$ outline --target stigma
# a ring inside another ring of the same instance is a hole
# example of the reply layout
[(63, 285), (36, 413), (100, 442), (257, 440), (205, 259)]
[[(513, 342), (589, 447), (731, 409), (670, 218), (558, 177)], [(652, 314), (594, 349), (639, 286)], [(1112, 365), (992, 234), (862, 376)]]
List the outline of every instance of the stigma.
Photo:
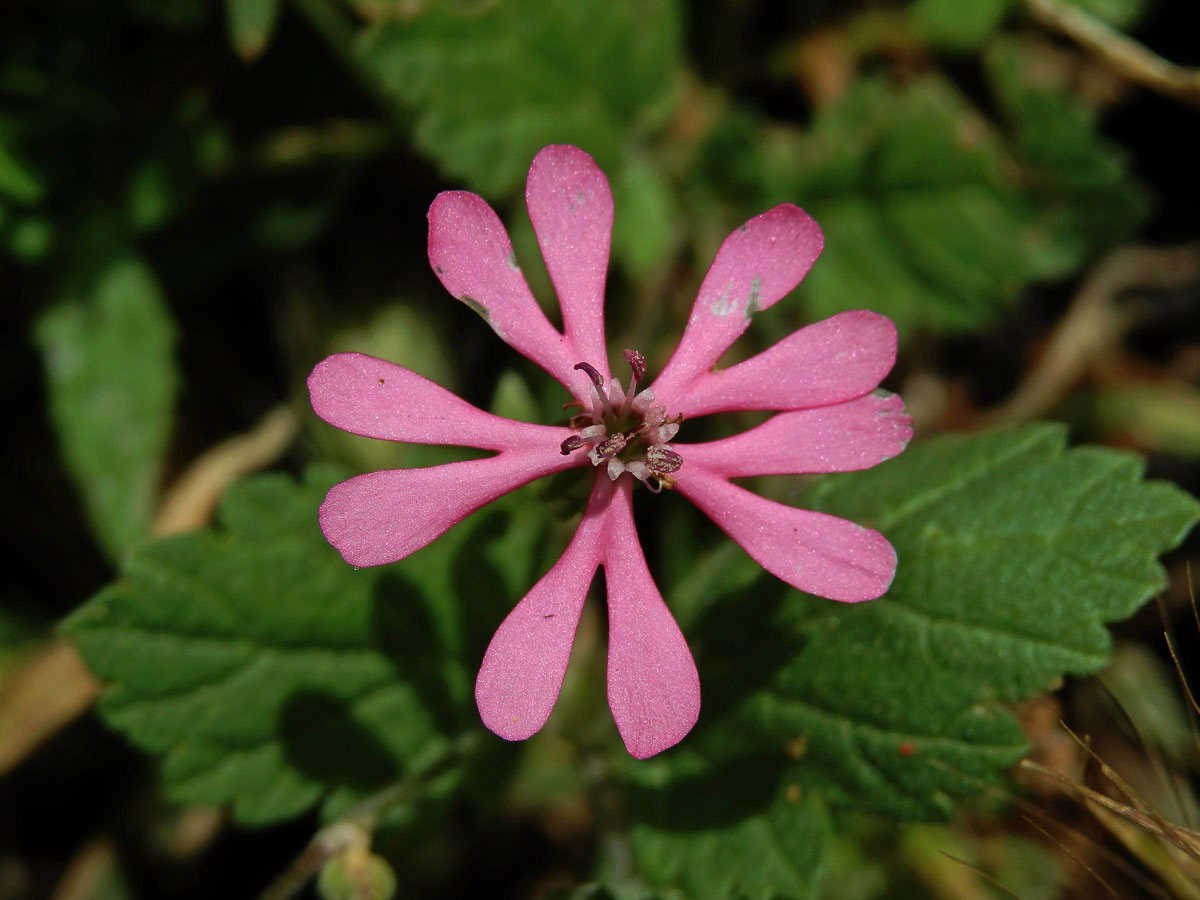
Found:
[(598, 369), (582, 361), (573, 368), (585, 372), (590, 382), (590, 404), (575, 402), (565, 405), (579, 410), (568, 425), (577, 432), (562, 442), (561, 451), (564, 456), (584, 448), (593, 466), (604, 467), (610, 480), (615, 481), (627, 472), (656, 493), (675, 484), (672, 474), (682, 466), (683, 459), (668, 443), (680, 430), (682, 416), (668, 417), (666, 407), (654, 404), (655, 397), (651, 389), (636, 390), (647, 372), (645, 358), (637, 351), (625, 349), (624, 354), (632, 372), (627, 393), (615, 377), (606, 384)]

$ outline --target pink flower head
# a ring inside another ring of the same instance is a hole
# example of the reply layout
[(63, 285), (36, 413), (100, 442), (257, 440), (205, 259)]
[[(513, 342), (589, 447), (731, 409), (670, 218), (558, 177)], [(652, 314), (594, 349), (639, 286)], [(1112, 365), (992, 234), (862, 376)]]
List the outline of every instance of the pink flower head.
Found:
[[(561, 307), (564, 331), (557, 330), (538, 307), (515, 260), (509, 237), (495, 212), (476, 194), (454, 190), (437, 195), (429, 212), (429, 259), (447, 291), (479, 312), (504, 341), (555, 377), (572, 396), (577, 413), (566, 426), (531, 425), (486, 413), (406, 368), (359, 353), (339, 353), (319, 363), (308, 380), (313, 408), (327, 422), (352, 433), (401, 442), (455, 445), (495, 451), (484, 459), (364, 474), (333, 487), (319, 511), (324, 535), (352, 566), (373, 566), (403, 559), (494, 499), (539, 477), (577, 467), (595, 469), (591, 498), (564, 555), (515, 607), (494, 634), (478, 675), (475, 695), (484, 724), (505, 740), (523, 740), (543, 728), (558, 698), (585, 596), (599, 566), (605, 569), (609, 623), (607, 695), (616, 725), (630, 755), (646, 758), (679, 742), (698, 720), (699, 678), (687, 644), (650, 575), (635, 529), (630, 500), (637, 480), (655, 491), (671, 487), (697, 506), (767, 570), (802, 591), (849, 603), (871, 599), (887, 591), (896, 567), (895, 551), (881, 534), (836, 517), (768, 501), (732, 483), (732, 479), (767, 474), (830, 473), (868, 468), (901, 452), (912, 433), (899, 397), (874, 390), (896, 360), (896, 331), (889, 319), (869, 311), (850, 311), (798, 330), (762, 353), (722, 370), (713, 367), (758, 312), (775, 304), (798, 284), (823, 249), (819, 226), (797, 206), (782, 204), (748, 221), (725, 239), (702, 284), (681, 341), (657, 379), (646, 388), (647, 363), (637, 351), (624, 351), (631, 371), (628, 389), (609, 373), (602, 307), (614, 213), (608, 180), (589, 155), (571, 145), (545, 147), (532, 162), (525, 193), (529, 214)], [(693, 444), (677, 442), (687, 419), (728, 410), (779, 411), (763, 424), (732, 438)]]

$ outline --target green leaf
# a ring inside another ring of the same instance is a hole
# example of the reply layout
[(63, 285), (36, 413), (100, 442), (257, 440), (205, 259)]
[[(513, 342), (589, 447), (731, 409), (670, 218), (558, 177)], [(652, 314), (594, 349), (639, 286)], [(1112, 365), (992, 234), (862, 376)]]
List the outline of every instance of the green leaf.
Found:
[(278, 18), (281, 4), (279, 0), (226, 0), (227, 26), (232, 44), (236, 52), (245, 60), (250, 61), (256, 59), (264, 52)]
[(894, 543), (900, 563), (895, 581), (885, 598), (849, 606), (801, 595), (765, 579), (748, 589), (746, 575), (753, 567), (741, 553), (712, 561), (672, 592), (671, 608), (685, 611), (685, 632), (697, 654), (706, 696), (694, 748), (727, 763), (760, 754), (790, 760), (782, 780), (819, 792), (832, 805), (904, 818), (938, 817), (949, 813), (952, 797), (977, 791), (979, 781), (1020, 758), (1026, 743), (1005, 704), (1048, 690), (1065, 674), (1095, 673), (1109, 659), (1110, 639), (1105, 623), (1128, 617), (1166, 582), (1156, 556), (1178, 543), (1200, 514), (1200, 504), (1171, 484), (1141, 481), (1142, 462), (1131, 454), (1090, 447), (1066, 450), (1062, 428), (1034, 426), (1016, 431), (931, 439), (871, 471), (823, 478), (799, 504), (880, 529)]
[(550, 900), (685, 900), (682, 894), (675, 892), (662, 893), (627, 887), (617, 887), (594, 883), (566, 890), (553, 891), (549, 894)]
[(673, 0), (508, 0), (477, 10), (437, 3), (413, 22), (386, 22), (368, 29), (359, 45), (361, 62), (402, 109), (415, 112), (415, 143), (450, 175), (463, 179), (483, 194), (502, 195), (519, 187), (535, 153), (548, 143), (573, 143), (589, 151), (607, 171), (615, 171), (629, 137), (659, 126), (673, 106), (681, 37), (678, 4)]
[(128, 253), (112, 255), (85, 275), (65, 299), (39, 319), (35, 334), (43, 355), (51, 412), (64, 460), (82, 493), (97, 536), (110, 555), (116, 555), (146, 534), (154, 508), (162, 458), (169, 437), (179, 376), (174, 355), (174, 324), (153, 272), (140, 258)]
[(903, 336), (923, 328), (945, 331), (976, 329), (994, 320), (1032, 283), (1069, 274), (1091, 253), (1126, 238), (1148, 211), (1148, 193), (1129, 173), (1123, 154), (1096, 134), (1094, 114), (1068, 98), (1028, 82), (1030, 66), (1001, 43), (989, 61), (1001, 105), (1014, 122), (1013, 135), (1003, 134), (950, 85), (930, 75), (899, 87), (878, 79), (861, 79), (835, 103), (821, 109), (808, 133), (733, 114), (714, 132), (700, 160), (701, 175), (746, 214), (778, 202), (797, 202), (813, 215), (825, 232), (825, 251), (798, 290), (814, 318), (868, 306), (893, 318)]
[[(1004, 149), (997, 135), (950, 86), (929, 78), (899, 89), (871, 80), (860, 82), (840, 103), (819, 115), (811, 137), (802, 142), (799, 166), (793, 161), (780, 192), (804, 206), (820, 223), (826, 235), (825, 251), (801, 289), (816, 316), (867, 305), (894, 318), (902, 333), (924, 326), (947, 330), (974, 328), (994, 318), (1030, 280), (1060, 272), (1075, 260), (1048, 243), (1049, 226), (1004, 165)], [(787, 157), (773, 161), (787, 174)]]
[(479, 727), (472, 695), (473, 674), (495, 625), (532, 582), (531, 553), (539, 544), (537, 509), (519, 491), (497, 502), (419, 553), (394, 566), (357, 570), (344, 563), (318, 530), (317, 509), (333, 478), (319, 473), (303, 486), (276, 474), (236, 484), (221, 503), (220, 528), (142, 544), (125, 556), (120, 580), (98, 594), (65, 623), (91, 668), (107, 686), (99, 708), (107, 723), (150, 752), (161, 754), (167, 792), (182, 803), (232, 804), (238, 821), (260, 825), (295, 815), (336, 791), (337, 808), (410, 774), (420, 774), (464, 732)]
[(645, 156), (630, 154), (613, 181), (615, 216), (613, 236), (614, 255), (634, 278), (644, 277), (664, 260), (671, 246), (675, 234), (674, 205), (670, 184), (664, 174)]
[(0, 130), (0, 195), (22, 205), (31, 205), (36, 203), (42, 198), (45, 188), (42, 182), (7, 143), (6, 135)]
[(1119, 243), (1129, 237), (1151, 211), (1152, 197), (1147, 187), (1131, 174), (1126, 153), (1119, 145), (1102, 137), (1097, 128), (1097, 112), (1052, 83), (1040, 81), (1036, 73), (1043, 70), (1030, 46), (1011, 39), (995, 43), (985, 58), (989, 78), (1002, 109), (1012, 124), (1016, 150), (1029, 172), (1030, 190), (1045, 213), (1059, 244), (1071, 247), (1076, 256)]
[(983, 44), (999, 27), (1005, 17), (1016, 5), (1015, 0), (975, 0), (969, 3), (963, 3), (959, 0), (915, 0), (908, 11), (918, 31), (925, 40), (935, 45), (958, 51), (974, 50)]
[(822, 808), (794, 782), (786, 782), (780, 760), (764, 756), (747, 756), (717, 766), (686, 750), (666, 759), (640, 764), (630, 770), (635, 785), (630, 792), (629, 808), (637, 820), (630, 837), (641, 878), (654, 887), (679, 889), (691, 900), (725, 900), (729, 898), (788, 898), (792, 900), (817, 896), (830, 827)]

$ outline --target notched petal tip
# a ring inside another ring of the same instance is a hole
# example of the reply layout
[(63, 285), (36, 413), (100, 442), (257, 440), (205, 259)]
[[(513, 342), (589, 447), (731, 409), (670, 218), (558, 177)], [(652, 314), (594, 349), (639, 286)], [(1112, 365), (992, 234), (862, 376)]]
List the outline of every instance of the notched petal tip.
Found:
[(654, 384), (662, 396), (680, 400), (685, 393), (687, 384), (709, 372), (719, 359), (749, 325), (750, 316), (760, 310), (768, 309), (789, 293), (804, 278), (823, 249), (823, 235), (817, 223), (799, 207), (791, 204), (781, 204), (749, 220), (729, 235), (721, 245), (701, 285), (680, 344)]

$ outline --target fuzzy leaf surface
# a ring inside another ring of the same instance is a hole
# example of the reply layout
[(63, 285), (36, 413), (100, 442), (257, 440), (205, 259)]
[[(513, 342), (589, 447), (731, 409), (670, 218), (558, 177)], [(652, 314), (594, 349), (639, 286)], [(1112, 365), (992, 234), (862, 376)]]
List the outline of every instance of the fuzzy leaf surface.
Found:
[[(301, 486), (284, 476), (261, 476), (233, 487), (221, 505), (221, 528), (151, 542), (127, 554), (120, 579), (83, 606), (65, 625), (94, 672), (106, 685), (100, 709), (106, 722), (139, 746), (164, 756), (163, 775), (169, 794), (181, 802), (233, 805), (238, 820), (257, 825), (293, 816), (336, 791), (340, 805), (424, 767), (464, 731), (479, 727), (471, 692), (474, 670), (502, 610), (514, 601), (512, 584), (525, 582), (535, 533), (501, 506), (482, 513), (432, 546), (395, 567), (356, 570), (345, 564), (319, 531), (315, 512), (333, 478), (321, 477)], [(470, 597), (469, 615), (455, 598)]]
[[(1131, 616), (1166, 580), (1156, 556), (1176, 545), (1200, 516), (1196, 500), (1170, 484), (1142, 480), (1142, 462), (1134, 455), (1090, 446), (1067, 450), (1062, 428), (1033, 426), (1013, 431), (929, 439), (870, 471), (824, 478), (796, 498), (797, 503), (880, 529), (895, 544), (900, 563), (895, 583), (883, 598), (860, 604), (840, 604), (803, 595), (760, 575), (746, 556), (729, 545), (691, 562), (689, 572), (672, 586), (670, 602), (696, 654), (705, 693), (701, 718), (686, 748), (709, 759), (708, 777), (719, 771), (729, 783), (774, 771), (775, 787), (746, 813), (748, 822), (786, 797), (817, 793), (828, 805), (907, 820), (947, 816), (954, 797), (968, 794), (1020, 757), (1027, 747), (1007, 704), (1046, 691), (1065, 675), (1097, 672), (1109, 658), (1112, 643), (1105, 624)], [(679, 803), (642, 820), (660, 831), (687, 832), (694, 817)], [(696, 775), (682, 752), (663, 758), (675, 789)]]

